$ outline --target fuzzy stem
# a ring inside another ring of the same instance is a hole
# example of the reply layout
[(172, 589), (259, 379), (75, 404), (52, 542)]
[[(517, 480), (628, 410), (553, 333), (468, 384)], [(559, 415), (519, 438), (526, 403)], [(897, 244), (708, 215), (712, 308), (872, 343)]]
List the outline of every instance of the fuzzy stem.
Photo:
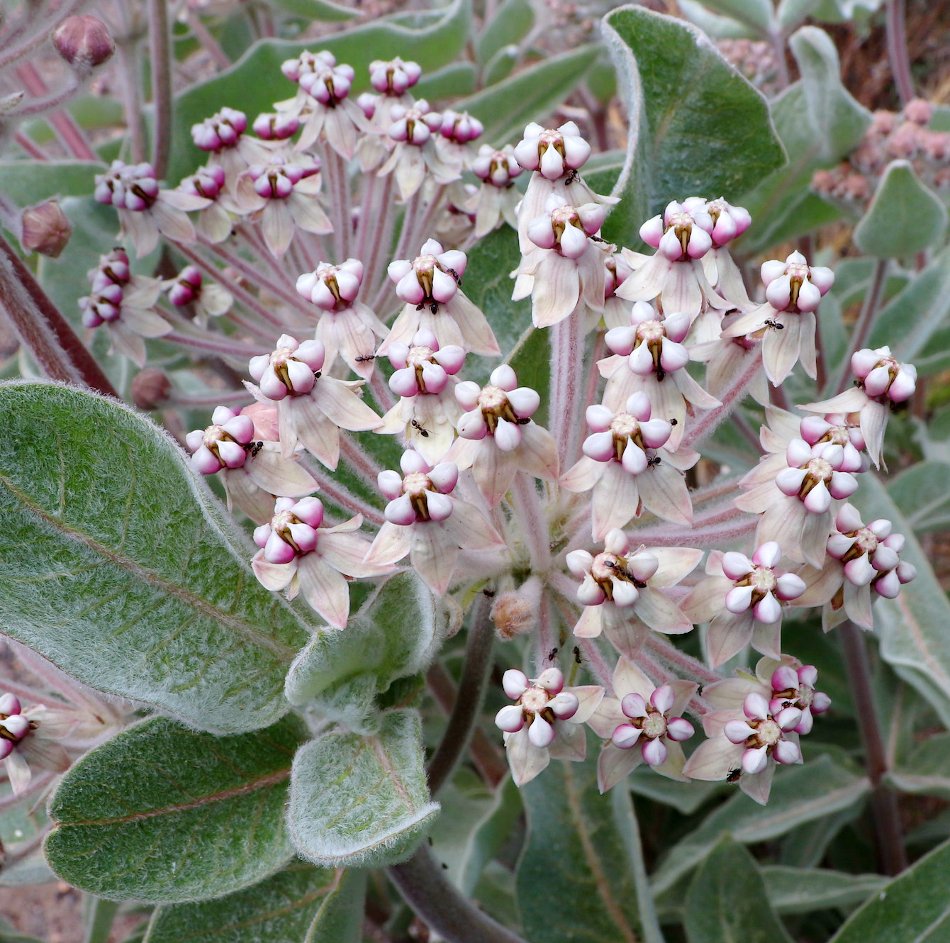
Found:
[(161, 336), (161, 340), (182, 346), (205, 351), (223, 356), (247, 359), (260, 353), (260, 349), (248, 345), (235, 343), (224, 338), (177, 333), (175, 330)]
[(538, 624), (536, 654), (536, 668), (539, 673), (546, 667), (550, 660), (547, 655), (555, 648), (555, 629), (553, 615), (551, 609), (551, 601), (548, 594), (542, 591), (538, 607)]
[(914, 96), (914, 85), (910, 65), (906, 35), (905, 20), (905, 0), (888, 0), (886, 7), (886, 35), (888, 59), (902, 107), (906, 105)]
[(871, 809), (874, 822), (874, 837), (880, 869), (884, 874), (895, 875), (906, 869), (908, 863), (903, 838), (896, 795), (881, 781), (888, 768), (883, 736), (875, 705), (868, 654), (862, 630), (847, 620), (839, 629), (846, 670), (865, 754), (865, 765), (873, 790), (871, 797)]
[(584, 379), (585, 324), (586, 312), (583, 306), (579, 306), (570, 316), (552, 327), (550, 369), (552, 389), (550, 412), (551, 433), (557, 442), (561, 467), (566, 468), (576, 457), (580, 438), (581, 424), (582, 392), (585, 386)]
[(59, 107), (66, 103), (80, 87), (81, 83), (74, 76), (62, 89), (44, 96), (30, 99), (12, 113), (11, 118), (20, 119), (31, 116), (41, 114)]
[(349, 511), (353, 514), (360, 514), (367, 520), (375, 524), (382, 525), (386, 521), (380, 510), (354, 494), (342, 484), (328, 474), (326, 468), (314, 461), (310, 461), (305, 458), (302, 464), (318, 482), (319, 489), (324, 496), (344, 510)]
[(731, 413), (741, 401), (747, 389), (762, 368), (760, 351), (756, 348), (746, 352), (741, 368), (737, 371), (733, 379), (720, 395), (721, 405), (704, 413), (696, 423), (687, 428), (682, 441), (682, 447), (691, 447), (713, 432)]
[(332, 208), (334, 212), (334, 244), (339, 262), (349, 258), (352, 244), (352, 211), (349, 180), (346, 163), (332, 147), (327, 146), (323, 151), (324, 163), (330, 185)]
[(631, 533), (638, 540), (651, 546), (673, 547), (682, 546), (685, 540), (691, 547), (701, 547), (718, 546), (725, 542), (745, 537), (755, 531), (757, 523), (756, 516), (746, 514), (743, 519), (719, 523), (705, 527), (691, 529), (685, 533), (681, 531), (673, 533), (669, 527), (654, 529), (635, 530)]
[(488, 615), (488, 600), (482, 596), (473, 608), (464, 660), (454, 706), (441, 740), (428, 766), (428, 778), (431, 792), (436, 795), (443, 785), (448, 782), (457, 764), (468, 746), (480, 712), (492, 664), (492, 652), (495, 636), (494, 627)]
[(231, 61), (217, 41), (201, 20), (198, 14), (190, 10), (186, 6), (184, 12), (186, 21), (194, 36), (207, 53), (217, 69), (222, 70), (230, 67)]
[(6, 240), (0, 236), (0, 309), (4, 310), (20, 340), (50, 379), (85, 386), (104, 394), (118, 398), (118, 394), (108, 378), (76, 335), (70, 325), (42, 289), (29, 270)]
[[(485, 783), (493, 789), (504, 777), (507, 771), (507, 766), (494, 744), (480, 727), (475, 727), (471, 740), (471, 755), (473, 764)], [(454, 682), (442, 664), (436, 660), (427, 671), (426, 682), (435, 700), (444, 711), (451, 711), (457, 700)]]
[(382, 469), (367, 453), (362, 447), (349, 436), (341, 431), (340, 440), (341, 455), (347, 462), (356, 475), (360, 478), (370, 491), (375, 493), (378, 487), (377, 478)]
[(369, 386), (378, 405), (381, 411), (386, 412), (394, 405), (395, 399), (390, 388), (387, 383), (380, 370), (374, 369), (369, 379)]
[[(66, 110), (57, 110), (46, 118), (64, 147), (77, 159), (98, 161), (99, 157), (90, 144), (84, 132)], [(33, 63), (23, 63), (16, 68), (17, 75), (31, 95), (38, 97), (48, 93), (48, 86)], [(54, 106), (49, 103), (55, 98), (61, 99), (61, 105), (76, 91), (80, 83), (74, 79), (73, 84), (69, 85), (66, 92), (43, 100), (42, 110), (47, 110)], [(31, 104), (16, 112), (18, 118), (31, 113)]]
[(138, 163), (146, 160), (146, 142), (139, 86), (139, 78), (135, 54), (136, 40), (131, 39), (117, 43), (116, 52), (121, 69), (124, 74), (121, 83), (124, 112), (130, 135), (131, 163)]
[(30, 138), (19, 128), (14, 134), (14, 140), (28, 155), (36, 160), (43, 161), (49, 160), (49, 156)]
[(170, 39), (166, 0), (147, 0), (149, 46), (154, 114), (152, 161), (156, 179), (165, 179), (171, 147), (172, 119), (172, 85)]
[(840, 392), (845, 388), (852, 355), (858, 350), (862, 349), (869, 337), (881, 302), (886, 284), (889, 260), (885, 258), (876, 260), (870, 285), (846, 350), (840, 361), (833, 386)]
[(527, 475), (518, 473), (515, 477), (511, 490), (512, 508), (518, 520), (530, 559), (532, 570), (537, 573), (545, 573), (551, 566), (551, 557), (549, 539), (549, 531), (534, 479)]
[[(19, 27), (9, 32), (5, 38), (7, 46), (0, 55), (0, 70), (4, 69), (17, 60), (22, 58), (33, 51), (36, 47), (48, 41), (51, 32), (50, 21), (37, 23), (35, 15), (25, 16)], [(56, 17), (57, 24), (75, 11), (86, 0), (72, 0)], [(30, 34), (17, 45), (12, 45), (15, 39), (24, 32), (28, 25), (33, 27), (36, 31)]]
[(612, 671), (595, 639), (577, 639), (578, 648), (584, 653), (586, 663), (599, 683), (608, 690), (612, 690)]
[(361, 213), (359, 236), (365, 235), (365, 240), (360, 240), (363, 247), (364, 278), (363, 297), (373, 299), (370, 307), (377, 311), (379, 303), (378, 299), (384, 290), (388, 278), (384, 265), (381, 271), (377, 271), (381, 253), (389, 253), (395, 221), (394, 204), (392, 200), (393, 184), (392, 175), (387, 175), (384, 179), (381, 187), (373, 187), (373, 200), (368, 209), (368, 215), (364, 218)]
[(434, 859), (428, 847), (424, 844), (407, 862), (389, 868), (389, 876), (406, 902), (425, 923), (451, 943), (527, 943), (522, 938), (499, 924), (464, 898), (446, 878)]
[(659, 636), (655, 633), (650, 633), (645, 645), (661, 662), (665, 662), (702, 683), (711, 683), (723, 680), (720, 676), (705, 666), (702, 662), (683, 652), (665, 638)]

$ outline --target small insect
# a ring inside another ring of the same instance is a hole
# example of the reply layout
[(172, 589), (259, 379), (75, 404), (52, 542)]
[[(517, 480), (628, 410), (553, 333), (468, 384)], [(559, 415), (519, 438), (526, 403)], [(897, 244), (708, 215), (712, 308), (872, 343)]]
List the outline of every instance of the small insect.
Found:
[(547, 655), (546, 660), (553, 661), (558, 653), (559, 649), (558, 647), (553, 647)]
[(777, 322), (772, 319), (767, 319), (765, 322), (765, 326), (777, 330), (784, 330), (784, 325)]
[(678, 420), (679, 419), (673, 418), (669, 420), (670, 426), (674, 426), (678, 425)]
[(438, 313), (439, 306), (438, 302), (432, 302), (429, 307), (430, 307), (430, 311), (433, 315)]
[(315, 379), (319, 379), (322, 375), (321, 371), (314, 371), (314, 377)]
[(361, 355), (356, 358), (356, 363), (365, 363), (374, 361), (376, 358), (376, 354), (369, 354), (365, 355)]
[(495, 589), (487, 587), (482, 590), (483, 595), (487, 598), (491, 599), (495, 597), (496, 593)]
[(461, 277), (457, 271), (453, 268), (449, 268), (445, 271), (452, 276), (458, 286), (461, 287), (462, 283)]
[(578, 179), (579, 173), (577, 169), (571, 169), (565, 180), (565, 185), (567, 186), (571, 185), (574, 181)]
[(448, 870), (449, 867), (447, 863), (443, 862), (441, 864), (441, 868), (444, 870)]
[(517, 425), (524, 425), (528, 424), (531, 420), (527, 417), (521, 417), (517, 418)]
[(656, 373), (657, 381), (661, 382), (665, 379), (666, 373), (662, 366), (657, 366)]
[(430, 835), (431, 836), (427, 836), (427, 841), (429, 846), (432, 847), (434, 844), (432, 836)]
[(697, 690), (697, 694), (698, 696), (702, 696), (704, 688), (704, 684), (699, 684)]
[(582, 658), (579, 646), (574, 646), (572, 650), (573, 655), (575, 661), (577, 665), (582, 665)]
[(741, 767), (737, 767), (729, 771), (725, 780), (729, 783), (734, 783), (738, 781), (741, 775)]
[(256, 441), (250, 445), (249, 453), (251, 457), (255, 457), (262, 449), (264, 444), (263, 441)]
[(412, 418), (410, 424), (422, 437), (427, 438), (429, 437), (429, 433), (422, 425), (418, 420)]
[(649, 459), (647, 463), (649, 467), (655, 467), (660, 465), (662, 460), (660, 456), (656, 455)]

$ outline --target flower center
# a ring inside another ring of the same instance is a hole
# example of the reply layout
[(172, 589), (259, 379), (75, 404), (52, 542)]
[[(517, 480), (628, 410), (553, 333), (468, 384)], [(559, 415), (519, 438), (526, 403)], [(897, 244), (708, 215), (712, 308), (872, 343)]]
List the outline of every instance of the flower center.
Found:
[(833, 472), (833, 468), (827, 460), (820, 458), (812, 458), (805, 466), (809, 477), (817, 483), (819, 481), (827, 481), (831, 479)]
[(756, 733), (758, 741), (761, 746), (773, 746), (782, 739), (782, 731), (778, 724), (770, 717), (758, 722), (756, 726)]
[(610, 429), (615, 437), (627, 439), (632, 437), (639, 432), (639, 422), (635, 417), (627, 413), (618, 413), (611, 422)]
[(432, 362), (434, 352), (430, 347), (424, 346), (411, 347), (407, 356), (406, 366), (420, 370), (427, 364)]
[(772, 569), (765, 567), (757, 567), (750, 576), (750, 584), (754, 590), (762, 596), (774, 590), (777, 584), (777, 580)]
[(432, 490), (431, 481), (425, 473), (421, 472), (411, 472), (404, 477), (403, 484), (403, 492), (411, 497), (415, 497), (422, 496), (427, 490)]
[(640, 324), (637, 329), (637, 336), (643, 341), (648, 343), (661, 341), (665, 336), (665, 330), (661, 322), (655, 319), (646, 321)]
[(666, 733), (667, 727), (666, 720), (663, 714), (654, 711), (650, 711), (644, 720), (642, 726), (643, 735), (651, 739), (655, 739), (662, 736)]
[(539, 713), (547, 706), (549, 698), (547, 692), (539, 687), (529, 687), (523, 694), (521, 698), (521, 705), (525, 711), (532, 713)]

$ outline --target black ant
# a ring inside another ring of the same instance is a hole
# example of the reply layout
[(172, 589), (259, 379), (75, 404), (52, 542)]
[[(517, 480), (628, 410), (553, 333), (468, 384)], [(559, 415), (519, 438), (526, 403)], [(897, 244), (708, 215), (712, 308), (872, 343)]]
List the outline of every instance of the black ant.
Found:
[(553, 661), (558, 653), (559, 649), (558, 647), (553, 647), (547, 655), (546, 660), (549, 661)]
[(735, 768), (729, 771), (726, 778), (726, 782), (731, 783), (736, 783), (739, 779), (741, 775), (741, 767)]
[(410, 425), (419, 432), (422, 437), (427, 438), (429, 437), (429, 432), (415, 419), (411, 419)]
[(461, 277), (457, 271), (453, 268), (449, 268), (445, 270), (445, 271), (452, 276), (458, 286), (461, 287), (462, 283)]
[(366, 355), (361, 355), (356, 358), (356, 363), (365, 363), (374, 361), (376, 358), (376, 354), (370, 354)]
[(578, 169), (571, 169), (565, 180), (565, 187), (570, 185), (580, 177)]
[(572, 650), (576, 664), (581, 666), (582, 662), (582, 658), (581, 653), (579, 647), (575, 645)]
[(486, 587), (481, 591), (486, 598), (491, 599), (496, 596), (496, 592), (494, 589)]
[(264, 444), (263, 441), (258, 441), (251, 444), (249, 448), (249, 453), (251, 457), (255, 457), (262, 449)]
[(314, 371), (314, 377), (315, 379), (319, 379), (322, 375), (321, 371)]
[(777, 322), (772, 319), (767, 319), (765, 322), (765, 326), (777, 330), (784, 330), (784, 325)]
[(678, 425), (678, 420), (679, 419), (673, 418), (669, 420), (670, 426), (674, 426)]
[(648, 467), (655, 467), (660, 465), (662, 460), (660, 456), (652, 456), (648, 461)]

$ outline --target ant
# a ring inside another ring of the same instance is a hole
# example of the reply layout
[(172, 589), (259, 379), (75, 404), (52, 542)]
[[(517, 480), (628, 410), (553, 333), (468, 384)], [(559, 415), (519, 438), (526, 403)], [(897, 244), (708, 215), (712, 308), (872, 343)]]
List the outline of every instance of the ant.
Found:
[(565, 186), (569, 186), (576, 180), (580, 177), (578, 169), (571, 169), (565, 180)]
[(485, 587), (482, 591), (483, 594), (486, 598), (491, 599), (495, 597), (496, 591), (492, 588)]
[(263, 441), (258, 441), (251, 444), (249, 448), (249, 453), (251, 457), (254, 457), (262, 450), (264, 443)]
[(648, 459), (648, 467), (655, 467), (660, 465), (662, 460), (660, 456), (656, 455)]
[(765, 326), (777, 330), (784, 330), (784, 325), (777, 322), (772, 319), (767, 319), (765, 322)]
[(736, 783), (739, 779), (741, 775), (741, 767), (733, 769), (729, 771), (726, 778), (726, 782), (731, 783)]
[(670, 426), (674, 426), (678, 425), (678, 420), (679, 419), (673, 418), (669, 420)]
[(581, 653), (579, 647), (575, 645), (572, 650), (576, 664), (581, 666), (582, 662), (582, 658)]
[(418, 420), (412, 418), (410, 424), (413, 428), (417, 430), (422, 437), (427, 438), (429, 437), (429, 433), (422, 425)]
[(322, 375), (321, 371), (314, 371), (314, 377), (315, 379), (319, 379)]
[(559, 649), (558, 647), (553, 647), (547, 655), (546, 660), (549, 661), (553, 661), (558, 653)]
[(361, 355), (356, 358), (356, 363), (365, 363), (374, 361), (376, 358), (376, 354), (370, 354), (366, 355)]
[(461, 277), (457, 271), (453, 268), (449, 268), (445, 271), (452, 276), (458, 286), (461, 287), (462, 283)]

